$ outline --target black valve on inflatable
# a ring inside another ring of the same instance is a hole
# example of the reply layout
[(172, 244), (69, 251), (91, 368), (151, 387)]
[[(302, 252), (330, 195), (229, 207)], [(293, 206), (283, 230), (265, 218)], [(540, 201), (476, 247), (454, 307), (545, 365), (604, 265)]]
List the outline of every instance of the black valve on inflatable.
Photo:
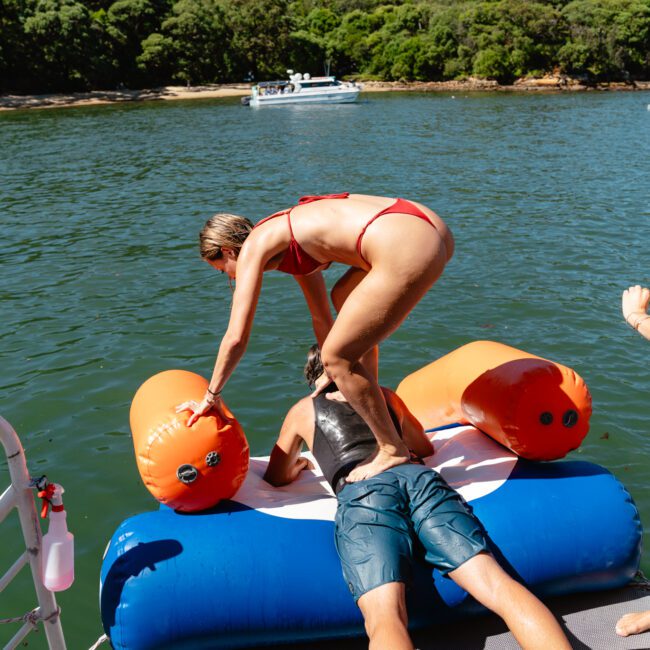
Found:
[(219, 453), (215, 451), (210, 451), (206, 456), (206, 465), (210, 467), (214, 467), (220, 462), (221, 458)]
[(578, 421), (578, 415), (577, 411), (573, 409), (568, 409), (563, 415), (562, 422), (564, 426), (568, 428), (572, 427), (576, 425)]
[(198, 472), (197, 468), (189, 464), (185, 464), (178, 467), (176, 474), (178, 479), (185, 484), (189, 484), (195, 481), (198, 477)]
[(547, 412), (542, 412), (539, 419), (541, 424), (546, 425), (550, 425), (553, 421), (553, 417), (552, 413), (545, 411)]

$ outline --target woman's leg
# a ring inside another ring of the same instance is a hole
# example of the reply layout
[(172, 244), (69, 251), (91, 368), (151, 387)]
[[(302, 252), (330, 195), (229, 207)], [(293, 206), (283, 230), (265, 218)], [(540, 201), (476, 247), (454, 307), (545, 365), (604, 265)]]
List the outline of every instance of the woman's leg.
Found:
[[(366, 276), (368, 272), (358, 268), (353, 267), (347, 270), (336, 283), (331, 291), (331, 300), (337, 313), (340, 312), (343, 305), (352, 291)], [(360, 360), (367, 372), (378, 382), (378, 367), (379, 347), (376, 345), (363, 355)]]
[(392, 232), (397, 220), (387, 220), (391, 227), (373, 237), (371, 261), (372, 267), (347, 297), (323, 346), (321, 357), (328, 375), (334, 380), (346, 399), (371, 429), (377, 440), (379, 449), (373, 457), (353, 470), (347, 478), (352, 482), (365, 479), (408, 460), (408, 449), (399, 436), (389, 415), (383, 395), (376, 380), (368, 373), (360, 362), (363, 355), (377, 345), (397, 328), (441, 274), (447, 258), (445, 246), (437, 231), (423, 222), (409, 224), (415, 241), (407, 247), (394, 243), (402, 241), (395, 238), (404, 235), (404, 225)]

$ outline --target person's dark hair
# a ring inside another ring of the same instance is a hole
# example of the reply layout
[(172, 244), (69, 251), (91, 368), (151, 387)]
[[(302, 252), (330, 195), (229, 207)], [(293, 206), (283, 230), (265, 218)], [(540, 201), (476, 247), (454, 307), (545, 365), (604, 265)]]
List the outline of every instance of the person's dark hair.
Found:
[(324, 372), (324, 367), (321, 358), (319, 344), (313, 344), (308, 351), (307, 360), (304, 369), (304, 376), (311, 389), (317, 380)]

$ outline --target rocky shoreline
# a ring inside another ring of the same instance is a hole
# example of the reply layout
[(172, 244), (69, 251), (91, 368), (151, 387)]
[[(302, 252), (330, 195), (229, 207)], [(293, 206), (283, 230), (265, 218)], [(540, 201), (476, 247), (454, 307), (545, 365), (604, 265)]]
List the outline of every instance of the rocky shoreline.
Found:
[[(216, 84), (196, 87), (170, 86), (154, 89), (136, 90), (120, 89), (112, 91), (94, 91), (82, 93), (36, 95), (0, 95), (0, 110), (36, 109), (94, 105), (140, 101), (204, 99), (250, 95), (250, 84)], [(413, 91), (418, 92), (547, 92), (598, 91), (623, 91), (650, 90), (650, 81), (611, 82), (590, 84), (583, 80), (560, 75), (550, 75), (539, 78), (523, 78), (516, 81), (511, 85), (500, 85), (497, 81), (471, 78), (460, 81), (428, 82), (396, 82), (362, 81), (363, 92)]]
[(509, 85), (503, 85), (494, 80), (471, 78), (459, 81), (427, 82), (362, 82), (364, 86), (364, 91), (383, 91), (390, 90), (434, 92), (463, 91), (502, 91), (506, 92), (527, 91), (617, 91), (650, 90), (650, 81), (643, 81), (590, 83), (582, 79), (574, 78), (562, 75), (550, 75), (545, 77), (533, 78), (522, 78)]

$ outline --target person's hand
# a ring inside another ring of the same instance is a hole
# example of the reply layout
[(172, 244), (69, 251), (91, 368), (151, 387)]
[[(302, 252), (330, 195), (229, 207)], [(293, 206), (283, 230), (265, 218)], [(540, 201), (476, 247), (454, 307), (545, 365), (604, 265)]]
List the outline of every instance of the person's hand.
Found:
[(641, 287), (640, 285), (636, 285), (630, 287), (623, 292), (622, 297), (622, 309), (623, 315), (627, 323), (632, 327), (636, 329), (638, 320), (646, 315), (650, 298), (650, 289)]
[(314, 470), (315, 468), (314, 463), (313, 465), (312, 461), (305, 457), (300, 456), (298, 463), (301, 465), (299, 471), (308, 470)]
[(314, 389), (311, 395), (312, 399), (319, 395), (324, 389), (332, 383), (332, 380), (328, 377), (326, 373), (324, 373), (314, 382)]
[(347, 402), (346, 398), (344, 396), (341, 392), (340, 390), (332, 392), (328, 393), (327, 393), (326, 397), (328, 400), (342, 402)]
[(193, 400), (187, 401), (177, 406), (176, 413), (180, 413), (184, 411), (191, 411), (192, 413), (187, 421), (186, 426), (190, 427), (201, 417), (213, 409), (218, 412), (222, 419), (228, 419), (223, 411), (220, 397), (213, 398), (207, 394), (200, 403)]

